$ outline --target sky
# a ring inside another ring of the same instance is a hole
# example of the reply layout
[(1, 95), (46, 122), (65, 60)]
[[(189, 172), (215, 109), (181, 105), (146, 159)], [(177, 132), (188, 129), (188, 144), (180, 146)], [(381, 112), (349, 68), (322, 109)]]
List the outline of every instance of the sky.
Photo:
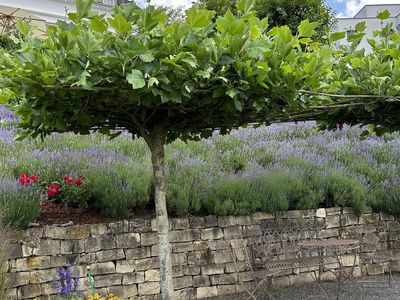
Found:
[[(369, 4), (400, 4), (400, 0), (325, 0), (328, 5), (335, 11), (338, 17), (353, 17), (364, 5)], [(158, 5), (167, 5), (177, 7), (181, 6), (186, 8), (190, 6), (193, 0), (151, 0), (151, 4)], [(144, 0), (140, 0), (137, 2), (147, 2)]]

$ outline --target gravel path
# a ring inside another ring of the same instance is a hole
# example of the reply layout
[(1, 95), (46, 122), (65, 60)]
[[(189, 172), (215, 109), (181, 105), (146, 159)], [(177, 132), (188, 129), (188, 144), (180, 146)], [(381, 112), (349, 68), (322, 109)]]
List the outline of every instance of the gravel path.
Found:
[[(348, 282), (344, 284), (342, 291), (339, 299), (344, 300), (400, 300), (400, 275), (394, 275), (392, 288), (382, 287), (382, 284), (376, 284), (373, 286), (363, 288), (364, 296), (356, 286)], [(275, 300), (291, 300), (289, 299), (298, 300), (306, 300), (310, 299), (313, 300), (326, 299), (316, 284), (308, 284), (308, 285), (274, 290), (272, 294)], [(336, 299), (336, 289), (337, 285), (334, 283), (323, 283), (322, 285), (331, 300)], [(247, 294), (236, 294), (209, 298), (211, 300), (238, 300), (247, 299)], [(260, 300), (269, 299), (267, 295), (257, 298)], [(385, 279), (381, 277), (373, 278), (376, 280), (381, 280)]]

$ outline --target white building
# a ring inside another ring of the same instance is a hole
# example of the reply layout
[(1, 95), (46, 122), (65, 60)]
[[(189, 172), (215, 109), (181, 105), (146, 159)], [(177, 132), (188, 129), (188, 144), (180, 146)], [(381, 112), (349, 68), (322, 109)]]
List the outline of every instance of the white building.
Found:
[[(42, 27), (45, 27), (45, 24), (54, 23), (58, 20), (65, 20), (67, 17), (67, 13), (76, 11), (75, 2), (74, 0), (0, 0), (0, 33), (1, 31), (1, 26), (5, 24), (5, 22), (13, 22), (13, 19), (20, 18), (25, 18), (34, 20), (35, 25), (40, 25), (39, 19), (44, 21)], [(117, 0), (99, 0), (93, 5), (93, 9), (106, 14), (110, 14), (113, 6), (117, 4)]]
[[(367, 27), (366, 30), (366, 34), (361, 43), (359, 48), (364, 48), (368, 51), (371, 51), (371, 46), (368, 44), (367, 39), (372, 37), (375, 30), (380, 30), (381, 28), (389, 23), (393, 23), (394, 27), (400, 32), (400, 4), (378, 4), (376, 5), (365, 5), (354, 17), (350, 18), (337, 18), (337, 24), (336, 31), (346, 31), (348, 35), (352, 34), (356, 24), (365, 21)], [(385, 11), (387, 9), (390, 13), (390, 18), (382, 21), (376, 17), (379, 12)], [(345, 44), (347, 43), (345, 39), (339, 41), (339, 44)]]

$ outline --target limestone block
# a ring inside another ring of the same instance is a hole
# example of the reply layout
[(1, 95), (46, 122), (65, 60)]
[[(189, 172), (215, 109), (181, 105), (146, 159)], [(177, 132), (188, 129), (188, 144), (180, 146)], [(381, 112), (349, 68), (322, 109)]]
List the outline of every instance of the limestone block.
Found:
[(85, 251), (85, 241), (83, 240), (64, 240), (66, 241), (61, 241), (61, 254), (69, 254), (84, 253)]
[(217, 240), (223, 238), (224, 235), (223, 232), (222, 228), (209, 228), (201, 230), (201, 239), (206, 240)]
[(147, 282), (160, 281), (160, 271), (157, 269), (152, 269), (154, 270), (149, 270), (145, 271), (145, 281)]
[(208, 247), (204, 249), (197, 249), (200, 250), (205, 250), (209, 248), (209, 249), (213, 250), (230, 249), (230, 243), (231, 242), (224, 239), (222, 240), (214, 240), (208, 241)]
[(313, 277), (312, 277), (311, 273), (303, 273), (299, 275), (289, 275), (289, 280), (290, 278), (291, 285), (302, 285), (307, 284), (314, 281)]
[(36, 256), (43, 255), (55, 255), (60, 253), (60, 241), (48, 239), (43, 239), (38, 243), (38, 247), (33, 249), (33, 255), (38, 255)]
[(194, 247), (193, 242), (185, 242), (181, 243), (174, 243), (172, 246), (172, 251), (175, 252), (184, 252), (193, 251), (194, 249)]
[[(103, 263), (97, 263), (90, 265), (91, 274), (94, 275), (103, 275), (115, 273), (116, 269), (114, 262), (105, 262)], [(117, 263), (119, 262), (118, 260)]]
[(100, 239), (100, 237), (89, 237), (85, 242), (85, 251), (88, 252), (96, 252), (101, 250)]
[(371, 264), (367, 264), (366, 266), (367, 274), (373, 276), (371, 275), (376, 275), (383, 274), (384, 269), (383, 268), (383, 264), (381, 263), (375, 263)]
[(68, 239), (75, 240), (80, 240), (87, 239), (90, 235), (90, 226), (88, 225), (76, 225), (78, 226), (69, 227), (66, 229), (67, 237)]
[(237, 237), (242, 237), (243, 235), (242, 226), (238, 225), (234, 225), (236, 226), (225, 227), (224, 230), (224, 237), (227, 239), (229, 239)]
[(326, 221), (326, 227), (327, 229), (331, 228), (335, 228), (340, 227), (340, 217), (339, 215), (336, 215), (332, 216), (327, 216)]
[(272, 280), (272, 285), (275, 287), (286, 287), (290, 286), (290, 281), (289, 276), (280, 276), (278, 277), (273, 277)]
[(65, 227), (51, 226), (46, 226), (44, 227), (43, 236), (45, 238), (57, 239), (59, 240), (66, 239), (67, 237), (66, 229)]
[(171, 243), (178, 242), (183, 242), (192, 241), (200, 239), (200, 231), (197, 229), (186, 229), (188, 230), (184, 230), (174, 231), (170, 232), (170, 241)]
[(203, 217), (190, 217), (189, 220), (189, 228), (194, 229), (201, 228), (205, 228), (207, 224), (206, 225), (205, 218)]
[(209, 228), (216, 227), (218, 224), (218, 217), (214, 215), (208, 215), (210, 216), (205, 216), (204, 219), (205, 219), (206, 227)]
[(211, 275), (211, 277), (210, 275), (211, 285), (217, 285), (232, 284), (236, 283), (238, 280), (238, 275), (235, 273), (232, 273), (230, 274)]
[(107, 232), (107, 225), (105, 224), (92, 224), (90, 229), (91, 231), (91, 236), (95, 236), (93, 237), (105, 235)]
[(139, 259), (135, 261), (136, 265), (136, 271), (145, 271), (151, 269), (155, 269), (159, 268), (159, 259), (156, 257), (151, 257), (153, 258)]
[(232, 258), (231, 251), (230, 249), (226, 249), (222, 250), (218, 250), (214, 251), (215, 263), (218, 264), (227, 263), (232, 262)]
[(17, 300), (17, 289), (15, 288), (11, 288), (6, 290), (6, 294), (5, 295), (7, 300)]
[(379, 213), (380, 219), (380, 220), (385, 221), (389, 221), (394, 220), (394, 216), (393, 215), (389, 215), (384, 213)]
[[(209, 244), (213, 241), (194, 241), (193, 243), (194, 251), (203, 251), (208, 250), (210, 249)], [(219, 241), (214, 241), (217, 242), (221, 242)]]
[(13, 272), (7, 274), (7, 288), (12, 288), (21, 286), (29, 284), (30, 280), (30, 272)]
[(318, 237), (321, 238), (338, 237), (339, 235), (339, 229), (335, 228), (330, 228), (332, 229), (323, 229), (318, 231)]
[(157, 245), (158, 243), (158, 236), (156, 232), (150, 232), (146, 233), (142, 233), (141, 236), (141, 245), (144, 246), (148, 246)]
[(134, 271), (135, 269), (135, 260), (118, 260), (116, 263), (116, 272), (119, 273), (130, 273)]
[(123, 221), (118, 221), (120, 222), (116, 222), (108, 224), (108, 226), (107, 233), (111, 234), (115, 234), (124, 233), (125, 231), (125, 226)]
[[(128, 249), (125, 251), (126, 257), (126, 259), (138, 259), (147, 258), (151, 256), (150, 247), (137, 247), (139, 248), (132, 249)], [(143, 239), (142, 240), (143, 242)]]
[(209, 297), (213, 297), (218, 295), (218, 292), (217, 287), (213, 286), (211, 287), (198, 287), (196, 290), (196, 294), (198, 299), (201, 299)]
[(189, 219), (187, 218), (173, 218), (170, 223), (172, 230), (177, 230), (188, 229), (189, 227)]
[(333, 208), (328, 208), (324, 209), (326, 210), (326, 215), (329, 216), (336, 215), (340, 215), (341, 213), (341, 208), (339, 207), (331, 207)]
[(40, 283), (51, 282), (56, 274), (57, 273), (57, 269), (55, 268), (51, 269), (41, 270), (35, 270), (37, 271), (30, 272), (29, 281), (29, 283), (33, 284)]
[(225, 295), (232, 294), (236, 292), (236, 285), (219, 285), (221, 286), (217, 286), (218, 294), (219, 295)]
[(253, 222), (257, 224), (264, 220), (271, 219), (275, 218), (274, 217), (274, 215), (269, 213), (261, 212), (257, 212), (252, 215)]
[(37, 257), (33, 257), (18, 259), (16, 261), (16, 270), (19, 271), (24, 271), (38, 269), (46, 269), (50, 267), (50, 256), (39, 256)]
[(318, 218), (326, 218), (326, 212), (325, 208), (320, 208), (316, 210), (315, 213), (315, 217)]
[(96, 254), (94, 253), (89, 253), (85, 254), (81, 254), (80, 259), (80, 263), (85, 264), (91, 264), (95, 262), (96, 262)]
[(192, 276), (183, 276), (179, 277), (173, 278), (174, 289), (181, 289), (191, 287), (193, 286), (193, 281)]
[(132, 220), (128, 222), (128, 227), (127, 232), (141, 233), (146, 232), (150, 232), (152, 229), (150, 220), (146, 220), (140, 219), (142, 220)]
[(192, 265), (188, 266), (182, 266), (183, 270), (183, 274), (186, 275), (199, 275), (201, 271), (201, 270), (200, 266), (197, 266)]
[(396, 221), (389, 221), (387, 222), (388, 230), (391, 231), (400, 231), (400, 222)]
[(112, 286), (109, 289), (109, 293), (114, 295), (118, 296), (123, 299), (135, 298), (137, 295), (137, 287), (134, 283), (134, 285)]
[(300, 210), (289, 210), (291, 211), (287, 211), (287, 218), (294, 219), (301, 218), (302, 216), (302, 211)]
[(79, 261), (79, 255), (64, 255), (62, 256), (51, 256), (50, 261), (50, 266), (53, 267), (63, 267), (69, 265), (74, 265), (78, 263)]
[(138, 286), (138, 291), (139, 295), (150, 295), (159, 294), (160, 292), (160, 286), (159, 282), (146, 282), (142, 283), (139, 283)]
[(177, 292), (177, 299), (184, 300), (193, 300), (197, 299), (196, 294), (196, 290), (193, 288), (187, 288), (189, 289), (185, 289), (178, 291)]
[(221, 264), (212, 264), (208, 265), (205, 265), (201, 266), (201, 274), (210, 275), (221, 274), (225, 273), (224, 272), (225, 265)]
[(179, 277), (184, 276), (183, 269), (184, 266), (182, 265), (178, 265), (176, 266), (172, 266), (173, 276), (174, 277)]
[(41, 289), (39, 284), (30, 284), (28, 285), (23, 286), (19, 288), (18, 289), (18, 298), (21, 299), (34, 298), (41, 295)]
[(94, 285), (96, 288), (101, 287), (106, 287), (116, 285), (121, 285), (122, 281), (122, 274), (112, 274), (108, 275), (94, 276)]
[(117, 260), (125, 258), (125, 254), (123, 250), (124, 249), (115, 249), (111, 250), (108, 250), (100, 251), (96, 253), (96, 257), (98, 262), (111, 261)]
[(115, 236), (118, 248), (134, 248), (140, 245), (140, 234), (138, 233), (122, 233), (124, 234), (119, 234)]
[(122, 282), (124, 286), (133, 284), (142, 283), (144, 282), (144, 272), (136, 272), (132, 273), (127, 273), (123, 274), (123, 278)]
[(189, 265), (205, 265), (214, 264), (215, 262), (215, 260), (214, 255), (212, 251), (194, 251), (192, 252), (188, 252), (187, 255), (187, 260)]
[(197, 276), (193, 276), (193, 287), (209, 286), (210, 284), (210, 280), (209, 276), (205, 275), (195, 275)]
[(172, 266), (186, 265), (187, 263), (187, 258), (186, 253), (172, 253), (171, 256), (171, 262)]

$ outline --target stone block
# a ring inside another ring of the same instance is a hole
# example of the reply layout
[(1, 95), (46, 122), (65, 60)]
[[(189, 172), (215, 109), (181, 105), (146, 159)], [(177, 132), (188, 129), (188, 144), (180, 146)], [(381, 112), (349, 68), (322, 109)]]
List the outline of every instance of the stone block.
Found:
[(13, 272), (7, 274), (7, 288), (13, 288), (29, 284), (31, 275), (30, 272)]
[(80, 240), (87, 239), (90, 235), (90, 226), (88, 225), (76, 225), (78, 226), (68, 227), (66, 230), (66, 234), (68, 239), (75, 240)]
[(134, 271), (135, 269), (135, 260), (118, 260), (116, 263), (116, 272), (119, 273), (130, 273)]
[(217, 286), (218, 294), (219, 296), (223, 295), (227, 295), (236, 293), (236, 285), (232, 284), (233, 285), (223, 285)]
[(231, 226), (223, 228), (224, 232), (224, 237), (228, 239), (237, 237), (241, 237), (243, 236), (242, 227), (243, 226), (237, 225), (233, 226)]
[(17, 300), (17, 289), (15, 288), (9, 288), (11, 289), (7, 289), (6, 292), (5, 296), (6, 298), (4, 299), (11, 300)]
[(318, 218), (326, 218), (326, 212), (325, 208), (320, 208), (316, 210), (315, 213), (315, 217)]
[(117, 246), (115, 238), (113, 235), (107, 234), (108, 235), (103, 235), (99, 237), (100, 246), (102, 250), (106, 250), (115, 249)]
[(207, 250), (208, 248), (211, 250), (217, 250), (226, 249), (230, 249), (230, 242), (224, 239), (222, 240), (220, 240), (208, 241), (208, 247), (207, 247), (204, 249), (197, 249), (200, 250)]
[(261, 212), (257, 212), (252, 215), (253, 222), (257, 224), (264, 220), (272, 219), (276, 217), (273, 214), (269, 213)]
[(197, 276), (193, 276), (193, 287), (209, 286), (210, 284), (210, 279), (208, 275), (195, 275)]
[(313, 282), (314, 280), (311, 274), (312, 273), (302, 273), (299, 275), (289, 275), (289, 280), (290, 278), (291, 285), (304, 285)]
[(379, 214), (377, 213), (372, 213), (370, 214), (365, 214), (360, 217), (360, 224), (374, 224), (378, 223), (379, 219)]
[(389, 221), (394, 220), (394, 216), (393, 215), (389, 215), (384, 213), (379, 213), (380, 219), (380, 220), (385, 221)]
[(209, 215), (204, 217), (206, 225), (206, 227), (210, 228), (215, 227), (217, 227), (218, 223), (218, 217), (214, 215)]
[(292, 219), (297, 219), (302, 217), (302, 211), (300, 210), (291, 210), (287, 211), (287, 218)]
[(224, 234), (222, 228), (209, 228), (201, 230), (201, 239), (206, 240), (217, 240), (223, 238)]
[(123, 274), (123, 278), (122, 283), (124, 285), (129, 285), (133, 284), (142, 283), (144, 282), (144, 272), (134, 272), (132, 273), (127, 273)]
[(121, 298), (122, 299), (136, 299), (137, 293), (137, 287), (134, 283), (134, 285), (112, 286), (109, 289), (109, 293), (117, 296)]
[[(228, 227), (236, 225), (247, 225), (247, 224), (242, 218), (241, 216), (219, 216), (218, 219), (218, 226), (221, 227)], [(251, 219), (249, 216), (249, 224), (251, 224)], [(242, 224), (245, 223), (246, 223), (246, 224)]]
[(147, 282), (143, 283), (139, 283), (138, 286), (138, 294), (141, 295), (152, 295), (159, 294), (160, 292), (160, 286), (159, 282)]
[(139, 259), (135, 261), (136, 265), (136, 271), (145, 271), (151, 269), (158, 269), (159, 267), (159, 259), (156, 257), (151, 257), (153, 258)]
[(25, 299), (34, 298), (41, 295), (41, 288), (39, 284), (30, 284), (28, 285), (23, 286), (19, 288), (18, 289), (18, 298), (21, 299)]
[(150, 220), (138, 219), (136, 220), (132, 220), (128, 222), (128, 227), (127, 232), (134, 233), (139, 233), (150, 232), (152, 229)]
[(118, 221), (120, 222), (116, 222), (108, 224), (107, 234), (113, 234), (111, 235), (123, 233), (125, 232), (125, 225), (123, 221)]
[(57, 270), (55, 267), (54, 269), (38, 270), (31, 272), (30, 273), (29, 279), (29, 283), (33, 284), (49, 282), (53, 282), (52, 281), (54, 277), (57, 272)]
[(182, 277), (177, 277), (173, 279), (174, 289), (181, 289), (191, 287), (193, 286), (193, 281), (192, 276), (180, 276)]
[(145, 271), (145, 281), (147, 282), (151, 282), (155, 281), (159, 282), (160, 280), (160, 271), (157, 269), (152, 269), (154, 270), (149, 270)]
[(66, 241), (61, 241), (61, 254), (69, 254), (84, 253), (85, 251), (85, 241), (83, 240), (64, 240)]
[[(194, 251), (205, 251), (210, 249), (209, 244), (213, 241), (194, 241), (193, 243)], [(219, 241), (214, 241), (217, 242), (221, 242)]]
[(340, 258), (341, 261), (343, 266), (346, 267), (350, 267), (354, 265), (359, 265), (359, 258), (357, 254), (355, 258), (354, 255), (350, 254), (344, 254), (346, 255), (341, 255)]
[(391, 231), (400, 231), (400, 222), (396, 221), (389, 221), (387, 222), (388, 230)]
[(196, 290), (193, 288), (187, 288), (189, 289), (185, 289), (178, 291), (177, 292), (177, 299), (184, 300), (193, 300), (197, 299), (196, 294)]
[(193, 242), (185, 242), (181, 243), (176, 243), (172, 244), (172, 251), (175, 252), (184, 252), (193, 251), (194, 249), (194, 247)]
[(43, 239), (38, 243), (38, 247), (33, 249), (33, 255), (38, 255), (36, 256), (45, 255), (55, 255), (60, 253), (60, 241), (48, 239)]
[(174, 277), (179, 277), (184, 276), (183, 269), (184, 266), (182, 265), (175, 265), (177, 266), (172, 266), (173, 276)]
[(91, 236), (95, 236), (93, 237), (105, 235), (107, 232), (107, 225), (105, 224), (91, 224), (90, 228), (91, 234)]
[(187, 257), (188, 265), (205, 265), (214, 264), (215, 262), (215, 260), (214, 255), (212, 251), (195, 251), (193, 252), (189, 252), (187, 253)]
[(330, 207), (332, 208), (327, 208), (325, 209), (326, 213), (327, 216), (338, 215), (342, 214), (341, 213), (341, 208), (339, 207)]
[(199, 275), (201, 271), (201, 270), (200, 266), (197, 266), (191, 265), (189, 266), (183, 266), (183, 274), (186, 275)]
[(209, 297), (213, 297), (218, 296), (218, 292), (217, 287), (213, 286), (211, 287), (198, 287), (196, 290), (196, 294), (198, 299), (201, 299)]
[(332, 229), (323, 229), (318, 231), (318, 236), (319, 238), (323, 238), (338, 237), (339, 235), (339, 229), (335, 228), (330, 228)]
[(201, 274), (208, 275), (223, 274), (224, 272), (225, 265), (221, 264), (208, 264), (210, 265), (205, 265), (201, 266)]
[(339, 215), (336, 215), (332, 216), (327, 216), (326, 219), (326, 227), (327, 229), (332, 228), (336, 228), (340, 227), (340, 217)]
[(117, 285), (121, 285), (122, 281), (122, 274), (112, 274), (108, 275), (94, 276), (94, 285), (96, 288), (101, 287), (107, 287)]
[(79, 263), (79, 255), (65, 255), (61, 256), (52, 256), (50, 259), (50, 266), (53, 267), (63, 267), (69, 265), (74, 265)]
[(85, 242), (85, 251), (88, 252), (96, 252), (101, 250), (100, 239), (100, 237), (89, 237)]
[(43, 236), (44, 238), (48, 238), (62, 240), (67, 238), (66, 228), (65, 227), (51, 226), (46, 226), (44, 227)]
[(272, 280), (272, 285), (275, 287), (286, 287), (290, 286), (290, 281), (289, 276), (280, 276), (278, 277), (273, 277)]
[(139, 246), (140, 244), (140, 234), (138, 233), (122, 233), (124, 234), (119, 234), (115, 236), (118, 248), (134, 248)]
[(186, 253), (172, 253), (171, 256), (171, 262), (172, 266), (186, 265), (187, 263), (187, 258)]
[(235, 284), (238, 280), (238, 275), (235, 273), (230, 273), (232, 274), (228, 274), (212, 275), (210, 277), (211, 285), (218, 285), (231, 284)]
[(383, 269), (383, 264), (379, 263), (375, 263), (373, 264), (367, 264), (366, 266), (367, 274), (370, 275), (370, 276), (383, 274), (384, 268)]
[(106, 262), (102, 263), (96, 263), (92, 265), (90, 265), (91, 274), (95, 276), (96, 275), (102, 275), (111, 274), (115, 273), (116, 269), (114, 262)]
[(111, 261), (122, 259), (124, 259), (125, 258), (125, 254), (123, 250), (124, 249), (114, 249), (112, 250), (108, 250), (100, 251), (96, 253), (96, 257), (98, 262)]
[(96, 262), (96, 254), (94, 253), (83, 253), (85, 254), (81, 254), (80, 259), (80, 263), (84, 264), (88, 265), (86, 264), (91, 264)]
[(222, 250), (215, 250), (214, 253), (215, 263), (218, 264), (227, 263), (232, 262), (232, 257), (231, 250), (229, 249), (226, 249)]
[(184, 230), (174, 231), (170, 232), (170, 242), (172, 243), (179, 242), (183, 242), (192, 241), (200, 239), (200, 231), (197, 229), (186, 229), (188, 230)]
[(133, 249), (129, 249), (125, 250), (126, 258), (127, 259), (138, 259), (147, 258), (151, 256), (150, 247), (140, 247)]
[(144, 246), (148, 246), (157, 245), (158, 243), (158, 234), (155, 232), (150, 232), (146, 233), (142, 233), (141, 236), (141, 245)]
[(21, 244), (22, 256), (22, 257), (26, 257), (33, 256), (33, 251), (35, 248), (30, 245), (24, 244), (22, 246)]
[(204, 217), (190, 217), (189, 220), (189, 228), (194, 229), (201, 228), (205, 228), (207, 225)]
[(189, 219), (187, 218), (174, 218), (172, 219), (171, 219), (170, 223), (172, 230), (179, 230), (188, 229), (189, 227)]
[(24, 271), (38, 269), (46, 269), (50, 267), (50, 256), (39, 256), (37, 257), (33, 257), (18, 259), (16, 261), (16, 270), (19, 271)]

